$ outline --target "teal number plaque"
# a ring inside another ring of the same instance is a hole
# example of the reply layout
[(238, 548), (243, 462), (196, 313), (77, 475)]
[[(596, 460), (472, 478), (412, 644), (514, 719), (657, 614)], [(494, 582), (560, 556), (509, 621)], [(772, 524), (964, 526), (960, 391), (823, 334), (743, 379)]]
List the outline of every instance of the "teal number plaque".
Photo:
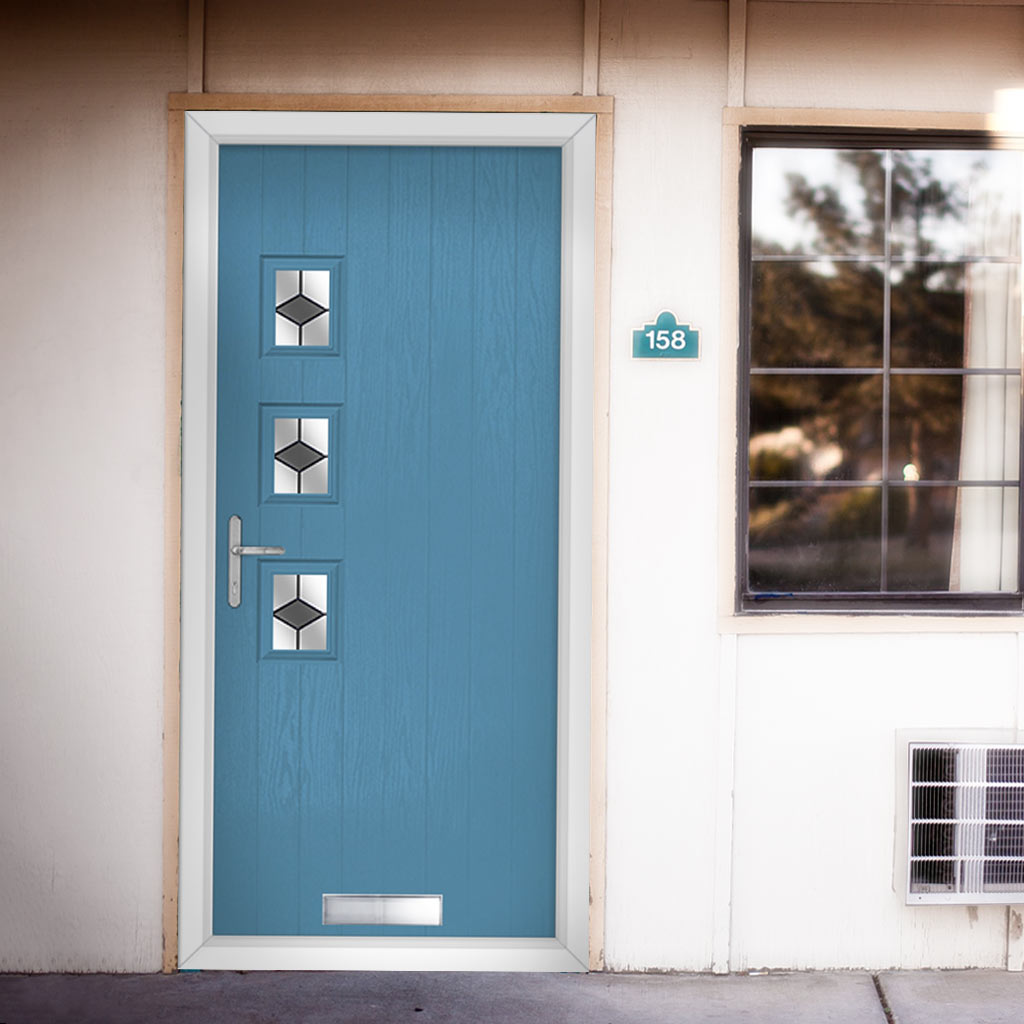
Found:
[(673, 313), (664, 310), (657, 317), (655, 321), (633, 331), (633, 358), (646, 358), (697, 359), (699, 355), (699, 331), (688, 324), (680, 324)]

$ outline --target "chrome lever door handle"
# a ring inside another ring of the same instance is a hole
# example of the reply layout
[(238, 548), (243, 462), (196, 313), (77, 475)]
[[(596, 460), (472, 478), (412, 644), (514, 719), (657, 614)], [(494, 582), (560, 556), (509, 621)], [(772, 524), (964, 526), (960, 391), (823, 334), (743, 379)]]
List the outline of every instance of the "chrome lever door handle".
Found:
[(240, 516), (232, 515), (229, 520), (228, 546), (229, 550), (228, 595), (228, 603), (231, 608), (238, 608), (241, 602), (241, 556), (252, 555), (285, 555), (285, 550), (282, 546), (242, 545), (242, 521)]

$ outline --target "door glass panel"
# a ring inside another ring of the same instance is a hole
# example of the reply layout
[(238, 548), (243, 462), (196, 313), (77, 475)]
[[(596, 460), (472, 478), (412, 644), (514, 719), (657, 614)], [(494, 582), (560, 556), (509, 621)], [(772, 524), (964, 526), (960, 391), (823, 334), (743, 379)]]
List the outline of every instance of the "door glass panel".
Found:
[(273, 637), (272, 646), (274, 650), (327, 650), (326, 618), (327, 610), (327, 576), (323, 574), (273, 574)]
[(275, 275), (275, 345), (280, 346), (328, 346), (329, 337), (330, 270), (276, 270)]
[(274, 418), (274, 494), (326, 494), (328, 490), (328, 466), (329, 422), (328, 418)]

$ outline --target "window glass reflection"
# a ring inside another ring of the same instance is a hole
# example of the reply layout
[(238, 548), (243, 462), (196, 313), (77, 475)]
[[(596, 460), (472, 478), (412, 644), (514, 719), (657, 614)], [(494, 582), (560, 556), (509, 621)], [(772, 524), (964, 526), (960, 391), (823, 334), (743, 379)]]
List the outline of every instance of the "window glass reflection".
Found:
[(963, 487), (958, 493), (952, 550), (949, 589), (953, 591), (972, 592), (1011, 592), (1018, 589), (1018, 540), (1019, 502), (1017, 488)]
[(1022, 338), (1021, 235), (1024, 153), (970, 148), (976, 141), (964, 136), (961, 149), (923, 149), (924, 136), (893, 138), (891, 147), (871, 136), (868, 150), (813, 145), (808, 133), (778, 147), (779, 136), (752, 132), (749, 291), (744, 429), (748, 463), (740, 481), (748, 497), (747, 535), (740, 551), (748, 591), (739, 606), (783, 605), (783, 598), (827, 594), (1002, 593), (1018, 590)]
[(1020, 208), (1021, 154), (1009, 151), (947, 150), (894, 150), (892, 154), (892, 226), (891, 249), (894, 256), (912, 259), (954, 259), (965, 256), (996, 258), (1018, 258), (1020, 251)]
[(882, 365), (884, 314), (884, 272), (882, 266), (828, 261), (804, 262), (772, 261), (754, 264), (752, 283), (751, 360), (754, 367), (877, 367)]
[(816, 148), (766, 148), (755, 149), (752, 200), (752, 250), (755, 255), (780, 254), (882, 255), (884, 248), (885, 153), (881, 151)]
[(891, 271), (891, 360), (894, 367), (959, 368), (964, 367), (965, 266), (961, 263), (917, 263), (896, 264)]
[(880, 586), (881, 544), (881, 491), (879, 487), (759, 488), (750, 488), (749, 535), (749, 584), (753, 591), (783, 593), (801, 591), (820, 592), (877, 590)]
[(963, 430), (962, 434), (960, 479), (981, 481), (988, 480), (1017, 481), (1020, 473), (1020, 378), (1016, 375), (1002, 376), (972, 375), (964, 379)]
[(889, 479), (956, 480), (959, 474), (964, 377), (957, 375), (893, 375), (890, 387), (890, 440)]
[(956, 487), (893, 487), (889, 495), (887, 570), (887, 585), (889, 590), (934, 591), (949, 591), (951, 558), (956, 500)]
[(750, 387), (750, 476), (752, 480), (877, 479), (881, 475), (882, 409), (882, 375), (804, 375), (774, 374), (752, 376)]

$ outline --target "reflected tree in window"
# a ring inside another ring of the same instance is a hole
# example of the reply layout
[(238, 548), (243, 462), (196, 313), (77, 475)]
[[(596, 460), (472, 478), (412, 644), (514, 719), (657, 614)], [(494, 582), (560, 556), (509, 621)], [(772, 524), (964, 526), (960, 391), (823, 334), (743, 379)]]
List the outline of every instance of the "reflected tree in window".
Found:
[[(773, 592), (950, 591), (962, 486), (988, 480), (968, 480), (962, 466), (967, 370), (979, 372), (970, 354), (972, 281), (996, 262), (1015, 264), (1004, 278), (1016, 288), (1018, 250), (994, 254), (973, 223), (982, 198), (991, 205), (991, 152), (804, 148), (777, 151), (754, 163), (750, 295), (748, 578), (751, 590)], [(1005, 381), (1006, 365), (990, 370)], [(1019, 375), (1019, 360), (1008, 372)]]

